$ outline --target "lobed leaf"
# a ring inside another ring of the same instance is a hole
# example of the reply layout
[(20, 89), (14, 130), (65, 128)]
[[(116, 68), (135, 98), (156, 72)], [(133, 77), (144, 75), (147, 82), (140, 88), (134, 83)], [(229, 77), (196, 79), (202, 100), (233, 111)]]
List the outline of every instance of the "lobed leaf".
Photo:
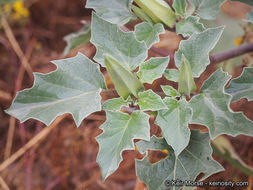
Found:
[(91, 42), (96, 46), (97, 50), (94, 60), (101, 64), (104, 68), (105, 66), (103, 54), (109, 54), (119, 61), (120, 64), (125, 68), (129, 70), (133, 70), (141, 63), (147, 58), (147, 53), (148, 49), (144, 42), (139, 42), (135, 37), (134, 32), (124, 32), (120, 30), (118, 26), (110, 23), (104, 20), (93, 12), (92, 17), (91, 29), (92, 27), (91, 36)]
[(189, 127), (188, 129), (188, 124), (191, 118), (192, 113), (190, 107), (189, 109), (187, 101), (183, 99), (179, 101), (176, 100), (171, 98), (166, 97), (163, 102), (167, 105), (166, 109), (160, 110), (158, 111), (158, 115), (156, 119), (155, 123), (161, 127), (163, 136), (167, 142), (173, 149), (177, 157), (185, 148), (188, 144), (190, 139), (190, 135), (191, 133)]
[(107, 121), (100, 127), (103, 131), (103, 133), (99, 135), (96, 139), (99, 144), (99, 152), (97, 158), (97, 162), (99, 163), (101, 170), (103, 179), (105, 179), (117, 169), (119, 165), (122, 160), (122, 152), (125, 150), (134, 150), (134, 146), (133, 139), (143, 139), (149, 141), (150, 137), (149, 115), (148, 115), (141, 111), (134, 111), (131, 116), (125, 113), (106, 111)]
[(144, 111), (147, 110), (157, 111), (158, 110), (165, 109), (166, 107), (166, 106), (160, 96), (155, 93), (150, 89), (149, 90), (142, 92), (141, 91), (138, 95), (138, 99), (137, 103), (140, 107), (140, 109)]
[(179, 47), (178, 51), (175, 54), (175, 62), (176, 66), (180, 69), (181, 65), (182, 54), (184, 54), (185, 58), (189, 61), (191, 68), (193, 76), (194, 77), (199, 77), (201, 73), (205, 70), (206, 66), (210, 64), (209, 56), (209, 52), (214, 48), (220, 37), (224, 29), (224, 27), (218, 27), (216, 28), (210, 28), (200, 33), (195, 33), (187, 40), (182, 40)]
[(87, 8), (91, 8), (95, 10), (97, 14), (107, 21), (114, 24), (124, 25), (132, 19), (135, 18), (131, 11), (131, 5), (133, 0), (112, 0), (114, 1), (108, 0), (87, 0), (86, 7)]
[(166, 79), (174, 82), (178, 82), (179, 78), (179, 71), (176, 69), (167, 69), (166, 71), (165, 69), (164, 75)]
[(149, 60), (141, 64), (138, 72), (137, 75), (140, 78), (141, 82), (146, 83), (152, 84), (155, 79), (161, 78), (165, 70), (169, 63), (170, 57), (169, 59), (169, 55), (168, 57), (158, 57), (160, 58), (154, 57), (150, 58)]
[(217, 14), (218, 14), (220, 10), (220, 6), (226, 1), (224, 0), (189, 0), (194, 9), (194, 13), (195, 13), (201, 17), (202, 18), (208, 20), (213, 20), (215, 19)]
[(168, 96), (175, 97), (179, 97), (180, 95), (180, 93), (175, 89), (171, 86), (166, 85), (165, 87), (165, 85), (161, 85), (161, 87), (164, 93)]
[(34, 73), (35, 80), (32, 88), (18, 92), (10, 108), (5, 112), (17, 118), (22, 122), (26, 121), (28, 119), (33, 118), (39, 120), (49, 126), (56, 117), (65, 113), (71, 113), (77, 126), (81, 125), (82, 120), (90, 114), (101, 110), (101, 99), (100, 95), (101, 89), (106, 89), (103, 75), (99, 69), (99, 65), (94, 63), (81, 53), (78, 53), (76, 57), (53, 61), (52, 61), (57, 67), (56, 71), (46, 74)]
[(174, 0), (172, 5), (176, 13), (177, 14), (181, 16), (182, 17), (184, 17), (185, 16), (187, 4), (186, 0)]
[(233, 102), (237, 101), (242, 98), (247, 98), (249, 101), (253, 100), (253, 68), (247, 67), (246, 66), (240, 76), (234, 79), (233, 78), (227, 87), (226, 86), (225, 92), (231, 95), (232, 96), (232, 100), (231, 101)]
[(146, 156), (141, 160), (136, 160), (136, 164), (137, 176), (148, 186), (149, 190), (165, 190), (169, 188), (178, 190), (183, 188), (179, 186), (175, 186), (171, 187), (165, 185), (167, 180), (179, 180), (183, 181), (188, 180), (195, 181), (197, 176), (201, 173), (204, 173), (205, 175), (201, 180), (206, 178), (215, 173), (222, 171), (223, 167), (217, 162), (212, 158), (212, 150), (210, 145), (210, 141), (208, 133), (201, 133), (198, 131), (192, 131), (190, 141), (187, 147), (181, 152), (179, 156), (175, 156), (175, 154), (170, 146), (166, 142), (164, 138), (158, 138), (153, 135), (149, 142), (145, 141), (141, 141), (137, 142), (138, 149), (142, 152), (149, 150), (162, 150), (167, 149), (169, 153), (167, 157), (154, 164), (151, 164), (148, 159), (148, 156)]
[(211, 138), (212, 139), (222, 134), (226, 134), (234, 136), (241, 134), (244, 134), (249, 136), (253, 136), (253, 122), (245, 117), (242, 113), (234, 112), (229, 108), (229, 104), (231, 100), (231, 96), (224, 93), (224, 86), (228, 81), (231, 77), (226, 73), (219, 69), (208, 78), (204, 83), (200, 90), (200, 94), (193, 97), (190, 101), (190, 106), (193, 110), (193, 114), (191, 123), (204, 125), (208, 127)]
[(204, 31), (205, 29), (204, 25), (203, 24), (199, 22), (200, 18), (195, 16), (190, 16), (185, 19), (181, 21), (176, 24), (176, 33), (178, 34), (182, 34), (185, 38), (186, 36), (190, 36), (194, 33), (199, 33)]
[(165, 33), (165, 31), (163, 25), (160, 23), (158, 23), (154, 25), (150, 24), (152, 23), (143, 22), (135, 26), (135, 33), (137, 40), (142, 41), (140, 42), (144, 41), (147, 47), (149, 48), (154, 44), (158, 42), (159, 42), (159, 34)]
[(121, 107), (126, 106), (128, 106), (130, 103), (130, 97), (125, 100), (123, 97), (118, 97), (120, 98), (113, 98), (106, 101), (104, 103), (102, 106), (102, 109), (108, 111), (120, 111)]

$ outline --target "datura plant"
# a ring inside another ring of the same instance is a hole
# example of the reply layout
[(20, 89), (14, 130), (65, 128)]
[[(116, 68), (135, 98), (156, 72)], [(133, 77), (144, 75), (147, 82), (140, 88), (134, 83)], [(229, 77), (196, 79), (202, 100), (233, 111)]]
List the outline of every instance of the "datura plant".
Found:
[[(241, 75), (237, 78), (231, 80), (231, 76), (218, 65), (215, 72), (197, 89), (195, 82), (211, 63), (210, 54), (222, 37), (226, 30), (226, 26), (218, 26), (209, 28), (207, 22), (214, 22), (224, 0), (175, 0), (170, 4), (163, 0), (88, 0), (85, 7), (93, 9), (91, 24), (86, 24), (82, 30), (65, 38), (68, 44), (65, 54), (78, 45), (90, 41), (96, 48), (96, 53), (92, 61), (80, 52), (75, 57), (52, 61), (57, 66), (56, 70), (47, 74), (35, 73), (33, 87), (18, 92), (11, 106), (6, 112), (23, 122), (31, 118), (36, 119), (48, 125), (52, 123), (56, 117), (65, 113), (71, 113), (77, 126), (91, 113), (104, 110), (106, 114), (106, 120), (100, 127), (103, 131), (96, 139), (99, 144), (97, 159), (104, 180), (116, 171), (122, 161), (122, 152), (126, 150), (137, 150), (143, 155), (143, 159), (136, 159), (136, 174), (147, 186), (149, 190), (168, 189), (169, 180), (188, 180), (195, 181), (199, 174), (205, 174), (197, 180), (201, 181), (214, 174), (223, 170), (222, 166), (212, 158), (213, 148), (218, 142), (214, 143), (216, 138), (223, 134), (234, 136), (241, 134), (253, 137), (253, 122), (241, 112), (234, 112), (230, 107), (230, 103), (245, 98), (249, 101), (253, 101), (253, 67), (245, 67)], [(182, 39), (178, 49), (173, 56), (155, 57), (148, 58), (148, 52), (159, 39), (159, 34), (165, 33), (165, 29), (175, 31)], [(119, 96), (102, 102), (101, 93), (108, 91), (103, 74), (99, 67), (105, 67)], [(159, 93), (144, 87), (163, 76), (177, 86), (162, 85)], [(166, 157), (155, 163), (151, 163), (148, 158), (148, 150), (162, 151), (167, 153)], [(155, 118), (155, 124), (161, 128), (161, 134), (151, 137), (149, 117)], [(208, 127), (207, 133), (189, 128), (189, 124), (199, 124)], [(137, 19), (142, 20), (135, 27), (133, 31), (127, 30), (125, 24)], [(251, 11), (243, 22), (247, 24), (253, 23), (253, 14)], [(172, 189), (195, 189), (184, 184), (183, 186), (173, 186)], [(177, 68), (168, 69), (169, 60), (174, 60)], [(239, 0), (249, 5), (253, 6), (252, 1), (246, 0)]]

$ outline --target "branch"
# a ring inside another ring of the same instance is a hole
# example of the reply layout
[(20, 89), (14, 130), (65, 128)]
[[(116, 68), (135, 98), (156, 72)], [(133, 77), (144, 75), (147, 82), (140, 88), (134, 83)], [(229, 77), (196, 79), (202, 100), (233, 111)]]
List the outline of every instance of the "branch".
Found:
[(240, 46), (236, 48), (231, 49), (223, 52), (212, 55), (210, 55), (210, 60), (211, 64), (217, 64), (224, 61), (228, 60), (232, 58), (237, 57), (246, 53), (252, 52), (253, 50), (253, 43), (248, 43), (248, 44)]
[[(250, 52), (253, 52), (253, 43), (248, 43), (248, 44), (240, 46), (236, 48), (231, 49), (220, 53), (214, 54), (209, 56), (211, 64), (217, 64), (224, 61), (229, 60), (229, 59), (237, 57)], [(171, 54), (171, 53), (161, 49), (157, 48), (153, 46), (151, 49), (152, 51), (157, 53), (163, 56), (168, 56), (169, 54), (172, 59), (174, 58), (174, 54)]]

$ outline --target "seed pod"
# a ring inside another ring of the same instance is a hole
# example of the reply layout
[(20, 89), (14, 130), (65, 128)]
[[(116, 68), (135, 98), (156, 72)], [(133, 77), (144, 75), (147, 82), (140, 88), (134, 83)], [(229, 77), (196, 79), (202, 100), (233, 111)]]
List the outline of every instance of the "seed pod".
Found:
[(124, 98), (124, 99), (128, 98), (129, 95), (133, 95), (136, 97), (138, 97), (138, 93), (143, 90), (144, 90), (144, 87), (138, 78), (130, 71), (126, 69), (121, 65), (120, 65), (116, 59), (111, 56), (107, 54), (103, 56), (105, 57), (104, 58), (107, 71), (113, 82), (116, 90), (118, 94)]
[(176, 17), (174, 13), (168, 4), (163, 0), (134, 0), (135, 3), (147, 13), (152, 19), (155, 23), (162, 22), (168, 26), (169, 27), (173, 27), (174, 23), (175, 23)]
[(152, 19), (141, 9), (138, 7), (134, 5), (132, 5), (132, 9), (137, 16), (142, 20), (148, 22), (152, 24), (154, 23)]
[(178, 91), (182, 94), (184, 94), (188, 96), (189, 97), (191, 92), (192, 92), (196, 90), (196, 86), (193, 78), (191, 69), (189, 61), (185, 58), (184, 54), (182, 54), (181, 63), (179, 79), (179, 83), (178, 81), (179, 86)]

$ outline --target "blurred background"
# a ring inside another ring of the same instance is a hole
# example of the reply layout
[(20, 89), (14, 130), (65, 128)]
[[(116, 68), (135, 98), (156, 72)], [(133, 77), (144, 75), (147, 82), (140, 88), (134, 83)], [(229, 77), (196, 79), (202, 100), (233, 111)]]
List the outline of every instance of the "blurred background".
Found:
[[(24, 1), (15, 1), (10, 5), (1, 5), (5, 13), (7, 23), (1, 21), (0, 26), (0, 147), (0, 189), (7, 190), (80, 190), (84, 189), (91, 190), (141, 190), (146, 187), (136, 178), (135, 172), (134, 159), (143, 157), (136, 151), (124, 151), (123, 156), (124, 160), (120, 165), (119, 169), (103, 183), (99, 167), (96, 161), (98, 146), (95, 137), (102, 132), (99, 127), (105, 120), (105, 112), (96, 112), (84, 120), (79, 128), (76, 127), (71, 116), (67, 114), (61, 117), (49, 127), (38, 121), (31, 119), (23, 123), (5, 114), (4, 110), (9, 107), (17, 91), (31, 87), (33, 82), (32, 71), (46, 73), (57, 69), (50, 61), (65, 58), (63, 54), (66, 44), (63, 38), (68, 34), (80, 30), (83, 26), (82, 21), (90, 22), (91, 9), (85, 9), (85, 0), (28, 0)], [(222, 7), (222, 13), (218, 15), (217, 20), (211, 22), (203, 21), (206, 26), (225, 25), (227, 26), (221, 40), (212, 53), (224, 51), (248, 42), (253, 42), (253, 26), (243, 22), (250, 7), (239, 2), (227, 2)], [(253, 179), (224, 159), (214, 154), (214, 158), (223, 165), (226, 170), (210, 177), (205, 181), (249, 181), (249, 186), (241, 189), (253, 190)], [(217, 67), (221, 66), (235, 77), (240, 75), (243, 67), (253, 65), (253, 58), (251, 54), (247, 54), (217, 66), (209, 66), (206, 71), (196, 82), (199, 88), (203, 82)], [(233, 147), (234, 152), (249, 167), (253, 167), (253, 138), (240, 135), (234, 138), (226, 136)], [(160, 36), (161, 42), (154, 46), (168, 51), (172, 54), (177, 50), (181, 37), (170, 30)], [(236, 111), (243, 111), (248, 118), (253, 120), (253, 103), (243, 99), (232, 104), (232, 109)], [(72, 57), (79, 51), (92, 59), (96, 50), (92, 44), (88, 43), (71, 50), (66, 57)], [(168, 81), (163, 78), (157, 80), (151, 85), (145, 87), (159, 90), (161, 84), (168, 84)], [(100, 68), (105, 75), (108, 88), (114, 88), (104, 69)], [(159, 133), (159, 127), (154, 125), (151, 119), (152, 133)], [(103, 95), (103, 99), (118, 96), (116, 94)], [(131, 29), (139, 21), (134, 21), (127, 26)], [(150, 51), (148, 56), (161, 56), (154, 52)], [(194, 125), (190, 128), (200, 128), (205, 131), (203, 127)], [(175, 67), (172, 60), (169, 67)], [(22, 52), (27, 60), (22, 60)], [(213, 189), (207, 187), (201, 189)], [(175, 83), (170, 83), (175, 86)]]

